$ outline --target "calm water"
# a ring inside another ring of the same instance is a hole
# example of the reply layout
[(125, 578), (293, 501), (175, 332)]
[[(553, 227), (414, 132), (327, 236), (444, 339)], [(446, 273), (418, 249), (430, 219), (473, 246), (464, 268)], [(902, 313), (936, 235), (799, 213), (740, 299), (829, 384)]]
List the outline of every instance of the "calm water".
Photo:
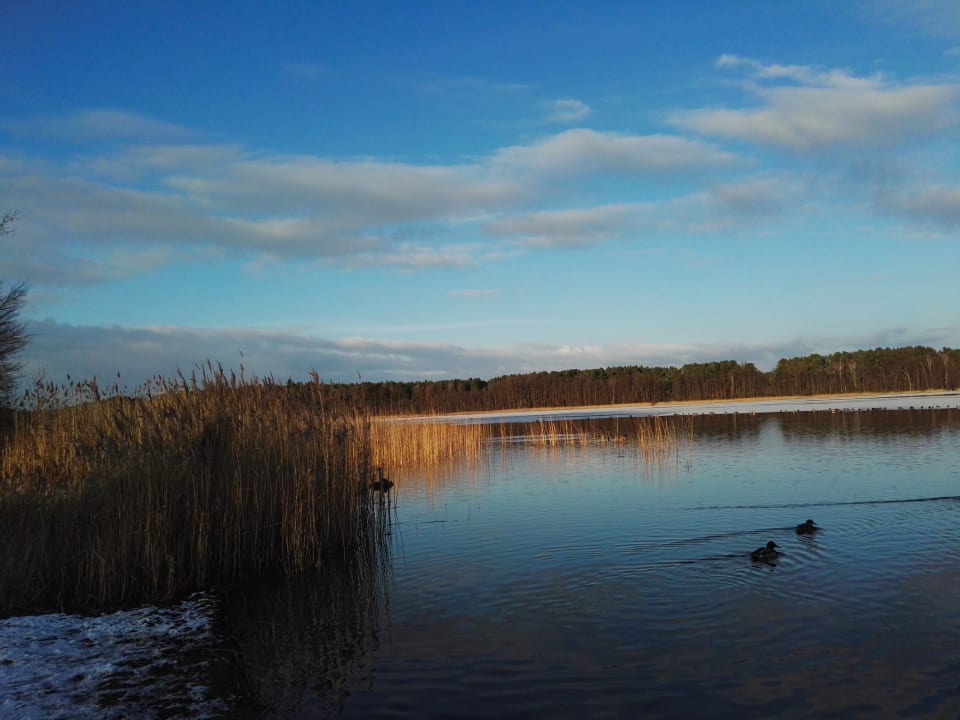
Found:
[[(212, 595), (162, 610), (134, 611), (94, 620), (62, 616), (0, 620), (0, 709), (14, 717), (205, 717), (348, 718), (958, 718), (960, 714), (960, 410), (720, 416), (696, 420), (694, 441), (655, 463), (629, 445), (545, 448), (515, 442), (489, 446), (484, 463), (431, 477), (395, 475), (389, 544), (376, 555), (316, 577), (269, 581), (230, 589), (214, 608)], [(772, 539), (784, 550), (774, 566), (750, 561), (750, 552)], [(189, 713), (169, 689), (181, 675), (193, 690)], [(792, 528), (809, 516), (824, 528), (814, 537), (799, 537)], [(169, 628), (190, 628), (190, 652), (170, 649), (185, 641)], [(236, 703), (230, 695), (252, 697), (257, 701)]]
[[(697, 421), (695, 441), (661, 463), (648, 463), (627, 445), (543, 449), (516, 443), (491, 447), (485, 464), (433, 478), (400, 477), (394, 499), (390, 562), (378, 572), (356, 566), (327, 581), (263, 586), (233, 599), (229, 616), (245, 655), (251, 687), (273, 716), (297, 718), (335, 712), (346, 718), (437, 717), (960, 718), (960, 418), (955, 410), (707, 418)], [(775, 566), (751, 562), (749, 553), (772, 539), (784, 550)], [(824, 529), (814, 537), (798, 537), (792, 528), (810, 516)]]

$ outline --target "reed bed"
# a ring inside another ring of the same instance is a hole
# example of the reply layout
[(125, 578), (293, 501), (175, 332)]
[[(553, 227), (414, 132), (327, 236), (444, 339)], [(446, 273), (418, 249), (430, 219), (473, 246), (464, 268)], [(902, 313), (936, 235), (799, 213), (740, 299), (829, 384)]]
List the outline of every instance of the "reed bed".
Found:
[(550, 447), (604, 445), (626, 445), (633, 442), (642, 453), (659, 454), (672, 452), (684, 441), (693, 439), (693, 418), (681, 416), (652, 416), (654, 417), (586, 420), (554, 419), (539, 419), (535, 421), (516, 423), (503, 422), (489, 427), (493, 428), (491, 439), (500, 441), (521, 442), (529, 445)]
[(387, 471), (393, 469), (432, 468), (454, 461), (474, 462), (479, 459), (487, 433), (486, 427), (478, 424), (461, 424), (434, 421), (428, 418), (422, 421), (404, 420), (400, 421), (383, 418), (370, 423), (370, 453), (374, 465)]
[(637, 445), (644, 455), (667, 455), (676, 452), (684, 442), (692, 441), (694, 436), (693, 416), (653, 416), (644, 418), (637, 418), (634, 427), (634, 432)]
[(33, 411), (18, 413), (0, 451), (0, 614), (49, 608), (94, 609), (169, 598), (217, 583), (279, 571), (293, 573), (320, 567), (331, 553), (348, 554), (366, 532), (383, 532), (386, 524), (376, 519), (366, 473), (371, 463), (368, 418), (357, 407), (324, 404), (321, 393), (299, 392), (295, 399), (271, 382), (247, 381), (208, 365), (197, 375), (172, 382), (157, 380), (132, 397), (103, 397), (94, 383), (81, 383), (65, 389), (38, 385), (32, 396)]

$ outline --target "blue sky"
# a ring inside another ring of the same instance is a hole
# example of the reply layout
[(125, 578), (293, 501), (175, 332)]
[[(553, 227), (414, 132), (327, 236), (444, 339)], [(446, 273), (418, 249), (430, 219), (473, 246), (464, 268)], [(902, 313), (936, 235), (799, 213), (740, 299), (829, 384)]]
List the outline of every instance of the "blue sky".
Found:
[(952, 0), (872, 0), (861, 2), (664, 2), (72, 3), (13, 0), (4, 4), (0, 41), (4, 86), (0, 108), (0, 208), (20, 210), (14, 234), (0, 239), (0, 280), (31, 285), (25, 315), (35, 336), (23, 356), (28, 376), (121, 378), (129, 386), (209, 359), (254, 373), (303, 380), (312, 368), (329, 380), (485, 377), (537, 370), (736, 359), (768, 369), (781, 357), (866, 347), (914, 344), (960, 347), (960, 6)]

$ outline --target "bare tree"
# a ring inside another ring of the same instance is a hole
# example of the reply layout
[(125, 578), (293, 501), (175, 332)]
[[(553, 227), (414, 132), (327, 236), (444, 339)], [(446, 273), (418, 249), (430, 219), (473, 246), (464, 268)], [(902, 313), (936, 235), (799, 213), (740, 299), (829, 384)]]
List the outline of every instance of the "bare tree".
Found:
[[(0, 407), (9, 406), (22, 365), (16, 360), (16, 356), (27, 343), (28, 338), (25, 325), (19, 318), (27, 290), (25, 284), (17, 283), (4, 293), (0, 284)], [(9, 211), (0, 215), (0, 237), (10, 234), (12, 230), (10, 226), (17, 216), (17, 211)]]

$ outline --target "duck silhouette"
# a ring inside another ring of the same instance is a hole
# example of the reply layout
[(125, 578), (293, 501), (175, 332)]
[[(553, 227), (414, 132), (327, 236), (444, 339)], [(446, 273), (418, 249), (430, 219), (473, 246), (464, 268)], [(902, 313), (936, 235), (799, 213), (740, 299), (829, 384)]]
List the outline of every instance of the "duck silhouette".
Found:
[(774, 541), (769, 541), (765, 546), (754, 550), (751, 554), (751, 560), (758, 562), (765, 562), (769, 563), (776, 559), (779, 555), (777, 548), (779, 547)]
[(394, 485), (394, 483), (388, 479), (379, 479), (371, 482), (370, 485), (371, 490), (381, 492), (386, 492), (390, 490)]
[(796, 526), (795, 530), (798, 535), (813, 535), (816, 531), (820, 529), (812, 519), (809, 519), (802, 523)]
[(394, 486), (393, 482), (385, 477), (382, 467), (376, 467), (376, 478), (370, 482), (370, 489), (376, 492), (387, 492)]

